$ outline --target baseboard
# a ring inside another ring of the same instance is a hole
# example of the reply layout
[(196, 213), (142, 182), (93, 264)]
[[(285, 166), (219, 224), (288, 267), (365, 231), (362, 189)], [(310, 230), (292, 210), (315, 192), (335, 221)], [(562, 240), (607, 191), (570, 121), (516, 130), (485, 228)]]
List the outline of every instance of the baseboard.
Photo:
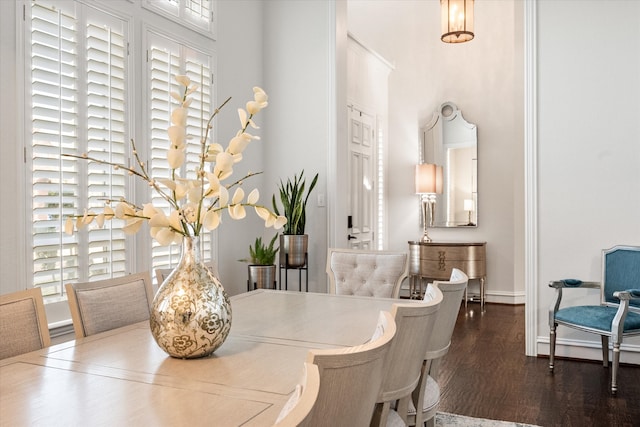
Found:
[(520, 292), (491, 291), (485, 291), (485, 302), (490, 303), (495, 303), (516, 305), (525, 304), (525, 295), (524, 291)]
[[(574, 359), (581, 359), (601, 361), (602, 359), (601, 343), (598, 341), (578, 340), (572, 339), (557, 339), (556, 344), (555, 356), (560, 357)], [(621, 346), (620, 355), (620, 362), (628, 364), (640, 365), (640, 345), (632, 344), (628, 344), (623, 342)], [(549, 337), (537, 336), (537, 355), (549, 355)], [(609, 360), (612, 360), (612, 352), (610, 348), (609, 353)]]

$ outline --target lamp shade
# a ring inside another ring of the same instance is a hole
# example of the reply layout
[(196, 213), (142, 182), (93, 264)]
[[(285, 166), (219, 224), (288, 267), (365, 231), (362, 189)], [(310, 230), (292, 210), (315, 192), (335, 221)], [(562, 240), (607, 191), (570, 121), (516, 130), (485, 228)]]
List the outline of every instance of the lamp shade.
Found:
[(464, 199), (464, 210), (467, 211), (473, 211), (474, 209), (473, 205), (473, 200), (471, 199)]
[(442, 32), (441, 41), (448, 43), (460, 43), (472, 40), (474, 37), (474, 0), (441, 0), (441, 26)]
[(441, 194), (443, 187), (443, 167), (433, 164), (425, 163), (423, 164), (416, 165), (415, 170), (415, 190), (416, 194)]

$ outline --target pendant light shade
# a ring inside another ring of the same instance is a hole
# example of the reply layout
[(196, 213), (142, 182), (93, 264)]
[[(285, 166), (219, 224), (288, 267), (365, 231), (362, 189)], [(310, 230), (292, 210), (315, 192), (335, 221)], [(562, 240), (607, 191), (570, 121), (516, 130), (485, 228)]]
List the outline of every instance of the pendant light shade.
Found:
[(474, 37), (474, 0), (441, 0), (441, 20), (442, 32), (441, 41), (448, 43), (460, 43), (472, 40)]

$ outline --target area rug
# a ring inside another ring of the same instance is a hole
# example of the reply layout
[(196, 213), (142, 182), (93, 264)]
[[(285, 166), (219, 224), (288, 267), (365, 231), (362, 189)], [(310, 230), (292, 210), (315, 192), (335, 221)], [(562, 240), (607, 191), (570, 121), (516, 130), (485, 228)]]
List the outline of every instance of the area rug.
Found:
[(447, 427), (451, 426), (460, 427), (539, 427), (534, 425), (514, 422), (492, 420), (490, 419), (476, 418), (448, 413), (438, 412), (436, 416), (436, 427)]

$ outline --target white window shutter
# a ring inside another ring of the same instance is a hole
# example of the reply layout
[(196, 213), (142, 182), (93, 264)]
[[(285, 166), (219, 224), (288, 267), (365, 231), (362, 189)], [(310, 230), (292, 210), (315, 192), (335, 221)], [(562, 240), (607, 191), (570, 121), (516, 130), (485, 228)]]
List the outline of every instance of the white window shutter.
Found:
[[(175, 75), (184, 74), (200, 86), (191, 96), (193, 98), (187, 121), (187, 134), (192, 137), (187, 143), (187, 159), (184, 166), (179, 172), (180, 177), (194, 178), (201, 150), (200, 143), (206, 123), (212, 110), (211, 94), (212, 89), (210, 57), (195, 51), (156, 33), (149, 33), (149, 56), (148, 72), (151, 77), (149, 81), (150, 105), (149, 113), (151, 158), (151, 173), (154, 178), (170, 178), (170, 171), (167, 161), (167, 153), (169, 145), (167, 130), (170, 124), (170, 113), (178, 104), (170, 95), (170, 91), (179, 92), (180, 87), (175, 80)], [(161, 246), (154, 240), (152, 251), (153, 269), (175, 267), (179, 259), (180, 249), (177, 245)], [(211, 233), (203, 232), (200, 237), (201, 247), (201, 254), (204, 260), (210, 260), (212, 256), (212, 240)], [(156, 194), (153, 194), (153, 206), (164, 208), (167, 216), (170, 212), (168, 203)]]
[(126, 180), (121, 172), (115, 172), (110, 166), (62, 156), (63, 153), (78, 155), (82, 153), (111, 162), (126, 163), (127, 124), (125, 119), (126, 87), (124, 22), (86, 6), (84, 13), (78, 15), (75, 9), (85, 7), (77, 3), (33, 1), (30, 8), (30, 75), (31, 103), (25, 106), (32, 123), (31, 149), (32, 193), (32, 237), (34, 286), (41, 286), (44, 295), (63, 294), (62, 284), (71, 281), (97, 279), (125, 274), (125, 240), (119, 223), (106, 223), (106, 228), (98, 230), (93, 226), (89, 229), (69, 236), (63, 233), (64, 222), (68, 216), (82, 213), (84, 209), (101, 210), (106, 198), (118, 198), (126, 194)]

